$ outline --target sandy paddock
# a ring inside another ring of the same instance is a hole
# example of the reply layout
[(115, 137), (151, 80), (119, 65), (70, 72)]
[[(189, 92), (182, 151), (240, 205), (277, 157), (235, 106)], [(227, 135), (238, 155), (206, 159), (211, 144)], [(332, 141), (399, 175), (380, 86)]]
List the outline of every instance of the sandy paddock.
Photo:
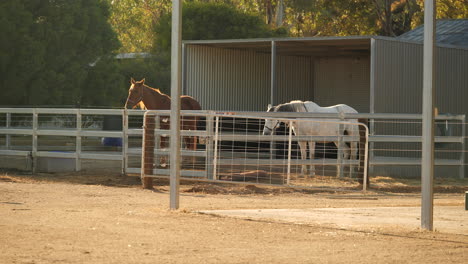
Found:
[[(438, 186), (435, 203), (438, 213), (449, 207), (457, 218), (452, 220), (449, 214), (436, 215), (444, 220), (435, 221), (436, 232), (421, 231), (416, 225), (407, 225), (396, 220), (395, 210), (388, 209), (388, 215), (379, 217), (395, 218), (394, 224), (382, 224), (340, 225), (337, 218), (344, 218), (337, 211), (367, 208), (380, 208), (415, 207), (420, 206), (420, 196), (417, 190), (409, 186), (401, 186), (391, 193), (388, 186), (377, 186), (366, 193), (333, 193), (304, 191), (280, 188), (183, 183), (180, 201), (181, 209), (177, 211), (168, 211), (169, 199), (167, 181), (157, 181), (155, 191), (140, 189), (139, 178), (100, 173), (22, 175), (18, 173), (2, 173), (0, 177), (0, 263), (282, 263), (465, 263), (468, 258), (468, 234), (464, 233), (468, 224), (468, 212), (464, 210), (464, 191), (468, 189), (463, 181), (455, 187)], [(311, 217), (305, 217), (299, 221), (271, 216), (226, 216), (220, 212), (227, 210), (253, 209), (267, 212), (272, 209), (290, 209), (310, 211), (327, 209), (328, 214), (319, 221), (306, 221)], [(369, 213), (351, 216), (354, 221), (366, 223)], [(452, 222), (460, 227), (453, 230), (443, 228), (443, 224)], [(213, 215), (211, 210), (224, 210)]]

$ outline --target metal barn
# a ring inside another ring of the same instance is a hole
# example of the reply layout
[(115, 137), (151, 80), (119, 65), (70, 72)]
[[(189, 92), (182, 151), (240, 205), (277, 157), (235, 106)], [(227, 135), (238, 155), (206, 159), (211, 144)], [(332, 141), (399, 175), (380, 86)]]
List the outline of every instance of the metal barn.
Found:
[[(422, 71), (422, 43), (383, 37), (329, 37), (323, 38), (250, 39), (242, 40), (202, 41), (184, 41), (184, 93), (192, 95), (200, 101), (204, 109), (236, 111), (263, 111), (269, 103), (276, 104), (296, 99), (314, 101), (323, 106), (344, 103), (356, 108), (359, 112), (378, 113), (421, 113)], [(468, 47), (461, 47), (438, 45), (437, 52), (437, 105), (439, 112), (459, 114), (468, 113), (468, 104), (464, 101), (468, 96)]]
[[(363, 113), (421, 113), (422, 106), (423, 50), (422, 42), (384, 37), (366, 36), (346, 37), (294, 38), (229, 40), (186, 41), (183, 45), (184, 59), (183, 69), (184, 73), (183, 92), (198, 99), (204, 109), (232, 111), (265, 111), (268, 104), (277, 104), (297, 99), (302, 100), (311, 100), (323, 106), (345, 103)], [(436, 103), (439, 113), (468, 114), (468, 47), (437, 44), (437, 66)], [(410, 175), (418, 175), (419, 166), (381, 166), (387, 174)], [(436, 169), (437, 174), (446, 174), (447, 170), (441, 167)], [(401, 157), (412, 156), (409, 153), (397, 154)]]

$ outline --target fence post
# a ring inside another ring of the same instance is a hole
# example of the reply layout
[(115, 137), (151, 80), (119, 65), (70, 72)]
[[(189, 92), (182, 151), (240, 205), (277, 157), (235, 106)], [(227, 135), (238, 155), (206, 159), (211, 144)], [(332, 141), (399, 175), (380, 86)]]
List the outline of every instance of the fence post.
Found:
[(213, 165), (213, 174), (212, 178), (213, 180), (217, 180), (217, 168), (218, 150), (218, 143), (219, 125), (219, 116), (216, 116), (215, 121), (215, 127), (214, 142), (214, 146)]
[(462, 138), (461, 151), (461, 155), (460, 160), (461, 158), (461, 163), (459, 169), (459, 178), (461, 179), (465, 178), (465, 147), (466, 127), (465, 129), (466, 123), (465, 116), (463, 116), (462, 123), (462, 130), (461, 134)]
[(126, 175), (127, 174), (128, 162), (128, 145), (129, 147), (128, 140), (129, 140), (128, 133), (128, 112), (126, 108), (122, 111), (122, 171), (122, 175)]
[(32, 164), (32, 171), (34, 175), (36, 172), (37, 164), (37, 160), (38, 140), (37, 132), (38, 126), (38, 115), (37, 110), (35, 107), (33, 110), (32, 129), (32, 150), (31, 154)]
[[(11, 113), (6, 113), (6, 127), (7, 129), (10, 128), (11, 124)], [(11, 136), (12, 135), (8, 134), (6, 136), (6, 148), (8, 151), (11, 147)]]
[(287, 172), (287, 185), (290, 185), (291, 163), (291, 159), (292, 145), (292, 132), (293, 134), (292, 127), (292, 121), (290, 121), (289, 124), (288, 145), (288, 155)]
[(154, 155), (154, 162), (156, 167), (158, 167), (162, 164), (160, 164), (162, 154), (158, 154), (161, 152), (161, 139), (162, 133), (160, 132), (156, 132), (156, 131), (161, 129), (161, 117), (159, 113), (155, 113), (154, 120), (154, 132), (153, 130), (154, 138), (154, 144), (157, 150), (155, 154)]
[(81, 135), (82, 127), (82, 117), (80, 109), (77, 110), (76, 119), (76, 127), (77, 131), (76, 142), (75, 150), (76, 154), (75, 161), (75, 171), (81, 171), (81, 151), (82, 139)]
[(213, 162), (213, 123), (214, 119), (212, 113), (209, 113), (206, 117), (206, 128), (205, 126), (207, 136), (205, 142), (205, 146), (206, 158), (205, 162), (206, 178), (212, 180), (213, 178), (213, 168), (211, 165)]
[(142, 184), (143, 188), (148, 189), (153, 189), (153, 182), (151, 177), (146, 177), (146, 175), (152, 175), (153, 171), (154, 155), (155, 140), (154, 129), (155, 129), (154, 118), (151, 117), (151, 113), (146, 112), (144, 116), (144, 124), (142, 158), (142, 172), (141, 176)]
[(343, 178), (344, 176), (343, 157), (343, 146), (344, 148), (343, 140), (343, 136), (344, 130), (343, 125), (341, 122), (339, 125), (338, 150), (337, 151), (337, 163), (338, 161), (337, 170), (337, 175), (339, 178)]
[[(374, 142), (370, 142), (369, 145), (369, 149), (368, 156), (369, 160), (374, 160), (375, 155), (374, 151), (375, 147), (375, 143)], [(369, 134), (373, 136), (374, 134), (375, 136), (375, 119), (370, 117), (369, 118)], [(373, 165), (369, 165), (368, 172), (370, 175), (374, 175), (374, 169), (375, 169)]]
[[(364, 151), (363, 174), (363, 190), (366, 191), (368, 186), (368, 184), (370, 184), (368, 172), (369, 173), (368, 169), (369, 167), (369, 142), (369, 128), (366, 126), (360, 126), (364, 127), (364, 132), (365, 142)], [(360, 135), (360, 139), (361, 137), (361, 133), (359, 133)], [(361, 159), (361, 158), (362, 157), (358, 158)]]

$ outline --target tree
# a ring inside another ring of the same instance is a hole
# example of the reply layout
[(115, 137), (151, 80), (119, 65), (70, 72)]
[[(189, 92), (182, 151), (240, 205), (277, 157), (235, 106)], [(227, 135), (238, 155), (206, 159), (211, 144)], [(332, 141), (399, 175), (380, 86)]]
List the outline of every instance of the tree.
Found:
[[(287, 36), (286, 30), (281, 28), (273, 30), (264, 23), (259, 16), (241, 11), (230, 5), (224, 3), (210, 2), (188, 2), (183, 5), (182, 26), (182, 40), (233, 39), (271, 37), (278, 36)], [(171, 31), (171, 13), (161, 16), (160, 20), (154, 25), (155, 37), (155, 42), (153, 49), (157, 50), (167, 51), (170, 49)]]
[(158, 21), (161, 16), (170, 12), (172, 4), (172, 0), (106, 0), (109, 2), (111, 9), (111, 13), (110, 22), (117, 33), (122, 46), (119, 51), (124, 53), (135, 52), (149, 52), (153, 44), (154, 34), (151, 26)]
[(110, 14), (106, 1), (86, 0), (1, 0), (0, 5), (0, 28), (3, 36), (0, 40), (0, 69), (2, 77), (0, 81), (0, 104), (5, 105), (72, 105), (79, 104), (82, 96), (82, 87), (85, 86), (92, 63), (110, 56), (119, 47), (119, 43), (114, 32), (107, 21)]

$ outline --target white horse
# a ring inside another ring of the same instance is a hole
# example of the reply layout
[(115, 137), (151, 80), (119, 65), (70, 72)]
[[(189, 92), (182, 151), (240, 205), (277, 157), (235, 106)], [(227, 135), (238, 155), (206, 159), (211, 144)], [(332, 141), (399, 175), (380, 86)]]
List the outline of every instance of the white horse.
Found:
[[(341, 119), (321, 119), (317, 118), (310, 122), (299, 120), (291, 122), (292, 129), (295, 135), (299, 136), (303, 135), (326, 136), (337, 136), (344, 135), (345, 130), (349, 136), (359, 136), (358, 120), (354, 119), (346, 120), (345, 124)], [(349, 113), (358, 113), (357, 111), (348, 105), (342, 104), (326, 107), (321, 107), (315, 103), (310, 101), (305, 101), (305, 102), (297, 100), (275, 106), (269, 105), (267, 112), (299, 112), (322, 113), (336, 113), (340, 114)], [(309, 143), (310, 160), (314, 159), (315, 149), (315, 141), (300, 141), (298, 142), (300, 149), (301, 157), (304, 161), (307, 157), (307, 143)], [(357, 142), (351, 141), (350, 148), (343, 143), (343, 159), (356, 159), (357, 155)], [(263, 135), (271, 135), (281, 122), (279, 120), (271, 119), (266, 119), (263, 131)], [(302, 165), (302, 174), (306, 176), (307, 170), (307, 165)], [(315, 166), (311, 164), (310, 171), (310, 175), (315, 175)], [(338, 141), (333, 141), (337, 148), (340, 148)]]

